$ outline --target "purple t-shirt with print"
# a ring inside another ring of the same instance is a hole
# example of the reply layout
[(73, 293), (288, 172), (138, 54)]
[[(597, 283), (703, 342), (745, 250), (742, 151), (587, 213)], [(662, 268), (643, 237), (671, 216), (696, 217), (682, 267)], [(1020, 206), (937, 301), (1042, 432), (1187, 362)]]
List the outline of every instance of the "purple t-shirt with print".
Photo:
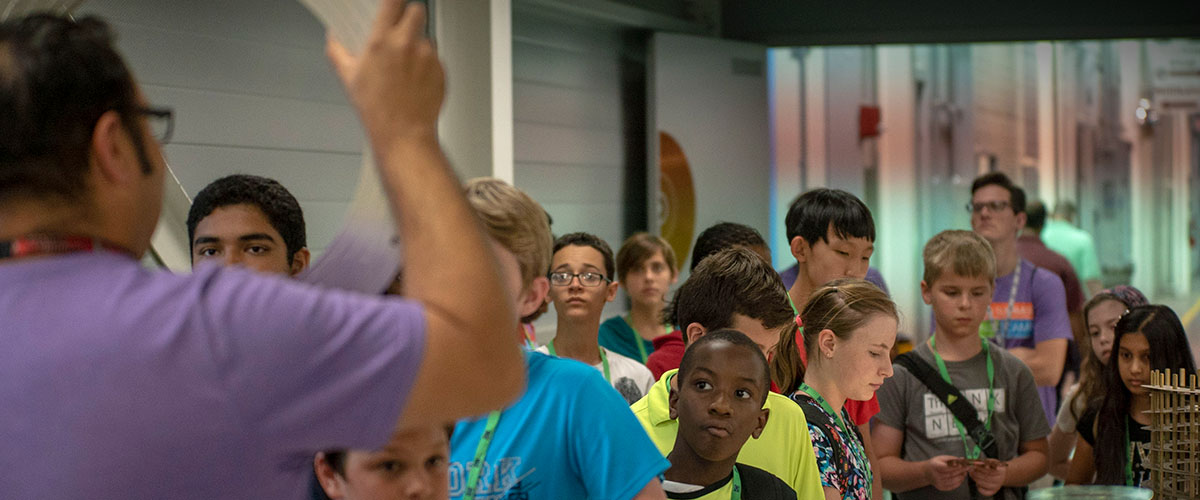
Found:
[[(993, 297), (991, 318), (995, 318), (997, 334), (1004, 334), (1006, 348), (1022, 347), (1033, 348), (1039, 343), (1054, 339), (1071, 339), (1071, 329), (1066, 304), (1064, 284), (1057, 275), (1045, 269), (1035, 267), (1032, 263), (1021, 259), (1019, 268), (1020, 276), (1011, 315), (1008, 314), (1009, 299), (1015, 272), (997, 278)], [(1057, 390), (1055, 386), (1038, 386), (1038, 391), (1049, 423), (1054, 422), (1057, 408)]]
[(191, 277), (145, 269), (135, 260), (114, 253), (100, 252), (0, 261), (0, 437), (0, 490), (6, 498), (305, 498), (315, 451), (332, 448), (378, 448), (386, 442), (409, 395), (424, 350), (426, 325), (422, 308), (413, 302), (325, 290), (240, 269), (202, 266)]

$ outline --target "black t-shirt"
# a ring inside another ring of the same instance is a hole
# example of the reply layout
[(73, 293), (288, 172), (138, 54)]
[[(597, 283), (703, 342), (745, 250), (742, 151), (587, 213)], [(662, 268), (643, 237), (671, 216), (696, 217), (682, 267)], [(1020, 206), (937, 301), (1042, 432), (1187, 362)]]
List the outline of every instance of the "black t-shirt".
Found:
[[(742, 488), (742, 500), (797, 500), (796, 492), (785, 482), (768, 472), (745, 464), (737, 463), (735, 466), (739, 472)], [(699, 499), (724, 487), (732, 480), (732, 473), (724, 479), (695, 492), (683, 493), (666, 493), (669, 499), (685, 500)]]
[[(1149, 484), (1150, 476), (1150, 471), (1144, 468), (1143, 463), (1149, 458), (1151, 435), (1149, 430), (1143, 428), (1143, 424), (1136, 422), (1132, 417), (1127, 415), (1126, 420), (1129, 431), (1129, 439), (1132, 456), (1133, 486), (1140, 486), (1144, 484)], [(1095, 446), (1094, 428), (1098, 411), (1090, 407), (1080, 418), (1076, 427), (1078, 434), (1090, 445)], [(1126, 456), (1127, 461), (1131, 457)]]

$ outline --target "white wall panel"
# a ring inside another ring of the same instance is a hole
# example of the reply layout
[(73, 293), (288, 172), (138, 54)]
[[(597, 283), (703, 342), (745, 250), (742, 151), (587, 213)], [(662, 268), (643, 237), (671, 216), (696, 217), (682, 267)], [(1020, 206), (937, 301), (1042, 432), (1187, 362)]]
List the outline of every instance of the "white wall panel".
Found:
[(143, 89), (151, 103), (169, 105), (175, 109), (176, 121), (171, 143), (255, 148), (336, 152), (352, 154), (361, 152), (362, 146), (362, 134), (356, 115), (350, 108), (340, 105), (291, 99), (147, 85), (143, 85)]
[(184, 144), (170, 144), (167, 153), (173, 169), (190, 196), (194, 196), (205, 184), (215, 178), (233, 174), (250, 172), (270, 178), (288, 178), (294, 182), (288, 189), (298, 198), (308, 201), (346, 201), (344, 193), (352, 192), (356, 184), (356, 176), (361, 165), (361, 156), (357, 154), (212, 146), (200, 146)]
[(623, 139), (619, 130), (609, 131), (558, 125), (546, 125), (523, 122), (518, 119), (514, 130), (516, 139), (515, 154), (518, 163), (551, 163), (584, 165), (617, 166), (622, 164)]
[[(620, 69), (622, 47), (619, 33), (614, 29), (576, 24), (516, 12), (513, 21), (514, 183), (541, 203), (553, 219), (552, 231), (557, 235), (578, 231), (590, 232), (604, 239), (616, 250), (624, 238), (626, 139), (624, 135)], [(544, 342), (554, 335), (556, 316), (553, 307), (536, 325), (539, 339)], [(604, 317), (625, 310), (625, 301), (620, 298), (606, 308)]]
[(90, 0), (81, 7), (80, 15), (94, 14), (105, 18), (116, 30), (118, 45), (152, 104), (175, 108), (175, 132), (165, 151), (169, 162), (187, 193), (192, 196), (212, 180), (233, 173), (249, 173), (277, 179), (296, 196), (305, 212), (310, 249), (319, 254), (337, 232), (357, 180), (363, 142), (360, 126), (324, 56), (325, 33), (319, 22), (296, 0), (207, 0), (198, 2), (181, 0)]
[(578, 88), (531, 82), (525, 82), (514, 86), (514, 108), (518, 110), (518, 118), (522, 123), (576, 127), (619, 132), (621, 125), (620, 108), (621, 104), (620, 97), (615, 91), (596, 92)]
[[(136, 76), (141, 84), (219, 91), (250, 95), (280, 97), (319, 102), (328, 102), (348, 107), (339, 84), (329, 65), (324, 63), (323, 49), (263, 43), (256, 41), (190, 34), (122, 22), (115, 24), (124, 53), (138, 55)], [(229, 74), (229, 68), (237, 68), (235, 78)]]

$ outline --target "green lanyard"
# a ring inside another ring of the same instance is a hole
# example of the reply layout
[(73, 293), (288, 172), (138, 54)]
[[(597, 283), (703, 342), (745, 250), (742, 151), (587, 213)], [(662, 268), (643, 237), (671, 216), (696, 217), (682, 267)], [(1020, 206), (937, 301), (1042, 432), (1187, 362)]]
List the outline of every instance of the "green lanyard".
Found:
[(734, 468), (733, 473), (731, 496), (731, 500), (741, 500), (741, 491), (742, 491), (740, 475), (735, 464)]
[[(622, 317), (622, 318), (634, 333), (634, 340), (638, 349), (642, 364), (646, 364), (648, 360), (648, 354), (645, 347), (645, 341), (636, 330), (628, 314)], [(670, 325), (664, 325), (665, 334), (670, 334), (673, 330)]]
[[(599, 353), (602, 363), (603, 373), (605, 380), (611, 384), (610, 370), (605, 351), (603, 348), (599, 348)], [(554, 340), (550, 340), (552, 341), (547, 345), (549, 354), (553, 356), (557, 356), (554, 344)]]
[(873, 475), (868, 458), (865, 453), (865, 449), (860, 441), (857, 448), (853, 444), (856, 439), (845, 423), (845, 419), (834, 410), (818, 391), (805, 383), (801, 383), (799, 389), (816, 401), (825, 412), (833, 416), (835, 422), (850, 442), (849, 446), (861, 464), (865, 465), (865, 481), (867, 485), (868, 498), (872, 495), (873, 481)]
[[(983, 351), (987, 359), (986, 364), (989, 385), (987, 407), (987, 418), (985, 424), (985, 430), (990, 431), (994, 412), (995, 401), (994, 380), (994, 370), (993, 361), (990, 355), (990, 348), (988, 340), (980, 339)], [(968, 435), (963, 424), (951, 413), (964, 445), (964, 452), (967, 459), (978, 459), (983, 451), (976, 442), (973, 448), (968, 445), (967, 437)], [(936, 349), (935, 337), (931, 337), (929, 343), (942, 378), (949, 384), (953, 384), (947, 370), (945, 362)]]
[(463, 496), (463, 500), (474, 500), (480, 478), (482, 467), (485, 462), (487, 451), (490, 446), (496, 428), (500, 417), (501, 411), (490, 412), (473, 460), (469, 466), (467, 483), (465, 492)]
[(1130, 438), (1129, 417), (1127, 417), (1125, 422), (1124, 447), (1126, 460), (1125, 475), (1125, 484), (1128, 486), (1135, 486), (1133, 478), (1132, 463), (1133, 465), (1133, 453), (1131, 453)]
[(788, 300), (791, 307), (795, 316), (799, 316), (800, 314), (790, 295), (791, 294), (787, 294)]

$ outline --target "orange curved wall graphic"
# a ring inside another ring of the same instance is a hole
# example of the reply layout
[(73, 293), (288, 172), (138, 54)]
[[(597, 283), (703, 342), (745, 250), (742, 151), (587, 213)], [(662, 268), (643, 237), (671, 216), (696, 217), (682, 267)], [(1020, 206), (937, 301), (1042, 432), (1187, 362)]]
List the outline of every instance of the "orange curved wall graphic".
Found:
[(692, 245), (696, 213), (695, 193), (690, 167), (685, 154), (679, 144), (669, 133), (659, 131), (660, 197), (660, 205), (661, 235), (672, 247), (681, 267), (686, 260)]

